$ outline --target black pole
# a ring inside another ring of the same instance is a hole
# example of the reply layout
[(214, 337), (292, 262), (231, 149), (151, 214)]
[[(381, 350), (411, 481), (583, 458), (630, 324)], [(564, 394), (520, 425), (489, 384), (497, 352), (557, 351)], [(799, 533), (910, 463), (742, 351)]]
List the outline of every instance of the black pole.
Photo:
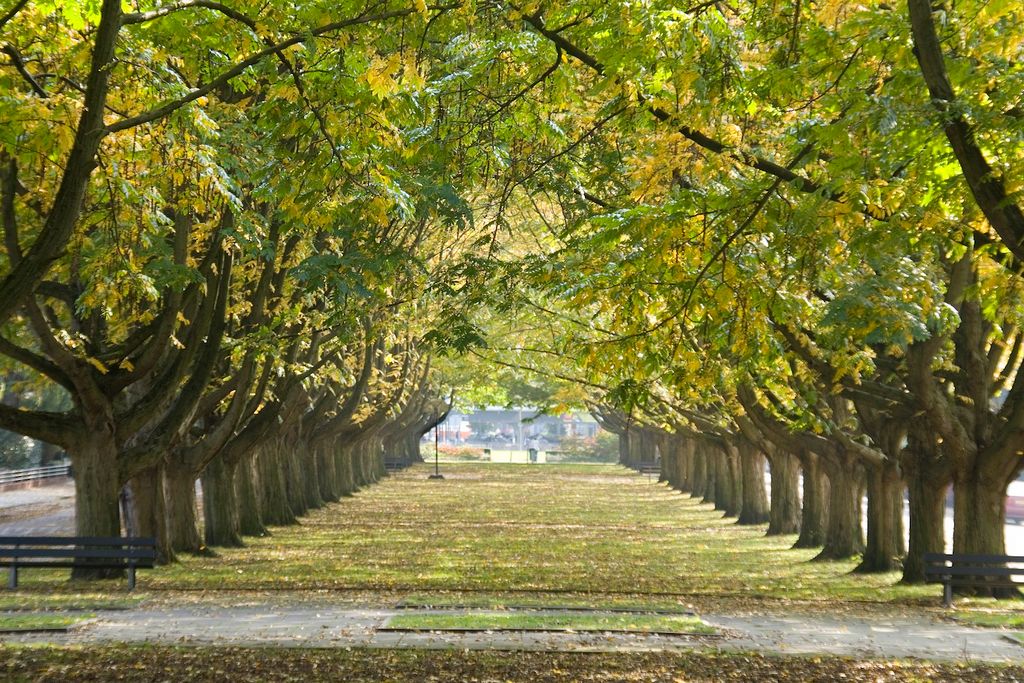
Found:
[(445, 479), (439, 472), (439, 464), (438, 457), (439, 449), (438, 442), (440, 425), (435, 425), (434, 431), (435, 433), (435, 473), (429, 476), (428, 479)]

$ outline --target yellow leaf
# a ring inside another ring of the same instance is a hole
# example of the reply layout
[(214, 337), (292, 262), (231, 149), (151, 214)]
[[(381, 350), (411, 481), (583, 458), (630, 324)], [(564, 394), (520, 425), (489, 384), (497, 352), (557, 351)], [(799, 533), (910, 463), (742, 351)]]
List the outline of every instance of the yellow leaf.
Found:
[(387, 58), (375, 57), (372, 62), (364, 77), (372, 93), (379, 99), (383, 99), (396, 91), (398, 85), (394, 78), (401, 66), (401, 55), (396, 53)]
[(99, 360), (95, 358), (90, 356), (86, 360), (102, 374), (107, 374), (108, 370), (106, 366)]

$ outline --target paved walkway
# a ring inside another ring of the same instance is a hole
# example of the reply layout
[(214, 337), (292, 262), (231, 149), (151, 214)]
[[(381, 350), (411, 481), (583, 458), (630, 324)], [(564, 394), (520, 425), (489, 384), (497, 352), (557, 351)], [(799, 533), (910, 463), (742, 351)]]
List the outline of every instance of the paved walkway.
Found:
[(0, 535), (73, 535), (75, 526), (74, 498), (75, 494), (73, 481), (65, 479), (58, 482), (44, 484), (39, 486), (0, 492)]
[(263, 606), (224, 608), (198, 606), (178, 609), (140, 609), (97, 613), (97, 618), (64, 634), (5, 635), (1, 640), (74, 644), (121, 642), (173, 644), (209, 644), (247, 646), (495, 649), (546, 651), (650, 651), (708, 649), (742, 650), (788, 654), (832, 654), (866, 658), (910, 658), (1024, 663), (1024, 647), (1007, 639), (1001, 631), (973, 628), (934, 620), (924, 616), (891, 618), (856, 616), (830, 617), (811, 615), (702, 615), (706, 622), (721, 629), (718, 636), (669, 636), (599, 633), (405, 633), (377, 631), (389, 617), (407, 610), (363, 608), (324, 608)]

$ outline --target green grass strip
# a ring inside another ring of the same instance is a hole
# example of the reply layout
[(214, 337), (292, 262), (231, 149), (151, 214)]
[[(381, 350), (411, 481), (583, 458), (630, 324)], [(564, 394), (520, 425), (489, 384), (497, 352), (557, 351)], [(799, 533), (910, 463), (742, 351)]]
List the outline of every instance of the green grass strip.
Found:
[(975, 612), (973, 613), (965, 613), (959, 614), (955, 617), (957, 621), (976, 626), (1015, 629), (1020, 629), (1024, 628), (1024, 613), (995, 613)]
[(615, 596), (557, 596), (506, 596), (465, 594), (441, 595), (415, 594), (406, 597), (398, 603), (397, 608), (480, 609), (522, 609), (620, 611), (626, 612), (692, 615), (692, 610), (683, 607), (678, 602), (667, 600), (620, 599)]
[(8, 614), (0, 614), (0, 632), (34, 631), (51, 630), (63, 630), (75, 624), (93, 617), (93, 615), (30, 614), (6, 613)]
[(618, 631), (648, 633), (687, 633), (711, 634), (716, 631), (696, 617), (634, 614), (549, 614), (527, 613), (469, 613), (465, 614), (406, 614), (395, 616), (388, 620), (383, 630), (412, 630), (433, 631), (456, 630), (528, 630), (565, 631)]

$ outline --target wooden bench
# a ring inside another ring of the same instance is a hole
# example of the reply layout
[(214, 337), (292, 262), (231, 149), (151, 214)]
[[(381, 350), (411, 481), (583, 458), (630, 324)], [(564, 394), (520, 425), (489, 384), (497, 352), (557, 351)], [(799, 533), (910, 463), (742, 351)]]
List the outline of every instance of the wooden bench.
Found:
[(637, 471), (645, 475), (661, 474), (661, 467), (659, 462), (641, 462), (636, 465)]
[(1007, 567), (1007, 563), (1024, 563), (1023, 556), (928, 553), (923, 555), (925, 577), (928, 582), (941, 582), (944, 586), (943, 605), (949, 608), (952, 604), (952, 586), (964, 586), (983, 587), (987, 586), (1016, 587), (1020, 585), (1012, 580), (1016, 576), (1024, 577), (1024, 567)]
[(136, 568), (153, 568), (157, 555), (155, 538), (89, 537), (53, 537), (7, 536), (0, 538), (0, 565), (6, 565), (9, 570), (8, 588), (13, 589), (17, 587), (19, 569), (27, 567), (128, 569), (129, 590), (134, 589), (136, 584)]

